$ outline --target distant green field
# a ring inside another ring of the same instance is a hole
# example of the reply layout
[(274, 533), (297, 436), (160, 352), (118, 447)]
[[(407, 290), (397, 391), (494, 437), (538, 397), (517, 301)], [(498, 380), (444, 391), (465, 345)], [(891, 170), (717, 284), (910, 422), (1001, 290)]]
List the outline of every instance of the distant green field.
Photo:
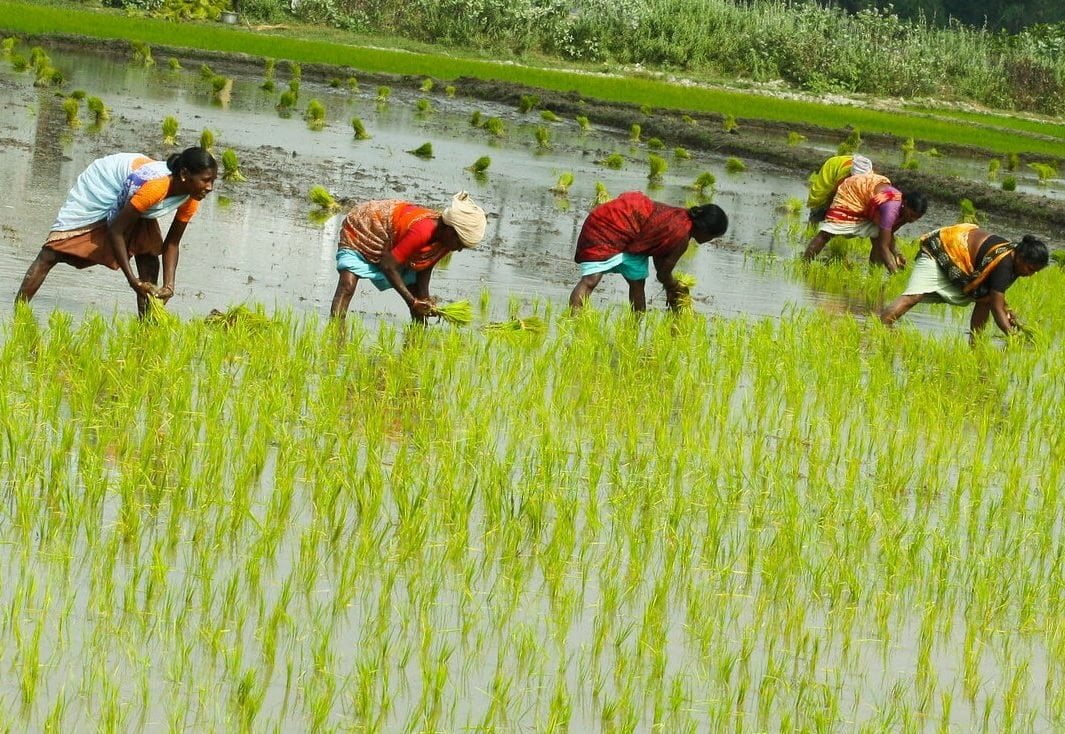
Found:
[[(1002, 118), (942, 112), (965, 122), (980, 122), (984, 125), (958, 124), (925, 116), (775, 98), (753, 93), (691, 86), (641, 78), (607, 76), (590, 72), (546, 69), (450, 56), (365, 47), (275, 35), (219, 25), (180, 24), (64, 5), (48, 6), (0, 0), (0, 33), (20, 35), (72, 34), (104, 38), (135, 40), (194, 49), (244, 53), (259, 56), (349, 66), (357, 70), (431, 76), (448, 80), (463, 76), (521, 84), (559, 91), (575, 91), (585, 97), (615, 102), (652, 103), (656, 108), (732, 114), (737, 117), (819, 125), (834, 130), (853, 125), (868, 133), (885, 133), (935, 143), (950, 143), (980, 147), (998, 153), (1018, 153), (1061, 157), (1061, 144), (1031, 137), (1030, 133), (1065, 138), (1065, 125), (1045, 124)], [(989, 119), (1002, 123), (991, 129)]]
[(1065, 139), (1065, 123), (1055, 123), (1016, 117), (1006, 114), (971, 112), (967, 111), (930, 108), (918, 105), (907, 105), (907, 109), (918, 111), (942, 117), (949, 117), (985, 126), (1056, 137)]

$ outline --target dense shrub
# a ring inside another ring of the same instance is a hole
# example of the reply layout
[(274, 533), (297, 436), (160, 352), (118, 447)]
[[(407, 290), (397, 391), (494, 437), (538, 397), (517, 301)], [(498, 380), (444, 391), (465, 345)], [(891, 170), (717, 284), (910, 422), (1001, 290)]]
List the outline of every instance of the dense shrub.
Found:
[(239, 9), (242, 16), (249, 20), (265, 22), (272, 22), (277, 21), (285, 17), (289, 8), (288, 0), (239, 0)]
[(760, 81), (782, 80), (803, 90), (869, 93), (884, 96), (931, 96), (964, 97), (1001, 107), (1058, 112), (1065, 103), (1065, 24), (1037, 26), (1015, 36), (951, 23), (944, 27), (904, 19), (890, 9), (867, 8), (855, 13), (793, 0), (574, 0), (301, 0), (295, 12), (304, 20), (504, 53), (542, 52), (572, 59), (638, 64), (709, 75), (737, 76)]

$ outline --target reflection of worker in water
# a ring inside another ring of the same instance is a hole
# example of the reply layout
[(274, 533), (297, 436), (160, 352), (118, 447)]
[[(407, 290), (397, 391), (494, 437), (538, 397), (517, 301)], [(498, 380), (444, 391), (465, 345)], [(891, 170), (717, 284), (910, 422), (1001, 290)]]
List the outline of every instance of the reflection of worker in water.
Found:
[(824, 220), (828, 207), (841, 183), (849, 176), (871, 173), (873, 169), (871, 160), (859, 154), (833, 156), (827, 159), (820, 169), (809, 177), (809, 193), (806, 206), (810, 209), (809, 222), (820, 222)]
[[(188, 223), (199, 207), (199, 202), (212, 190), (218, 166), (213, 156), (203, 148), (191, 147), (179, 154), (175, 153), (163, 163), (135, 153), (118, 153), (95, 160), (80, 174), (61, 208), (44, 245), (25, 275), (15, 300), (30, 301), (54, 265), (61, 262), (80, 269), (99, 264), (122, 271), (137, 296), (139, 313), (144, 314), (151, 295), (166, 303), (173, 296), (180, 243)], [(172, 212), (174, 217), (164, 241), (157, 219)], [(162, 258), (163, 286), (156, 288)], [(137, 276), (132, 272), (131, 258), (137, 263)]]
[(818, 232), (810, 241), (803, 256), (807, 260), (813, 259), (833, 236), (856, 237), (867, 237), (874, 241), (869, 258), (871, 263), (883, 265), (892, 273), (905, 264), (905, 259), (897, 253), (894, 234), (901, 225), (918, 220), (927, 210), (927, 201), (924, 195), (915, 191), (900, 192), (886, 177), (873, 173), (845, 177), (834, 196)]
[(904, 293), (884, 309), (881, 318), (885, 324), (891, 325), (919, 302), (948, 303), (954, 305), (974, 304), (970, 325), (973, 336), (984, 328), (990, 315), (1005, 335), (1015, 333), (1019, 327), (1015, 314), (1007, 305), (1004, 294), (1017, 278), (1030, 276), (1047, 265), (1049, 257), (1048, 248), (1043, 242), (1030, 235), (1025, 235), (1018, 245), (970, 224), (957, 224), (934, 231), (923, 236), (910, 280)]
[(424, 321), (432, 312), (429, 286), (433, 267), (448, 253), (477, 246), (483, 238), (486, 227), (486, 216), (482, 208), (473, 202), (466, 192), (459, 192), (442, 212), (397, 200), (378, 200), (361, 203), (346, 215), (342, 223), (336, 258), (339, 277), (330, 312), (330, 316), (344, 318), (360, 277), (367, 279), (380, 290), (394, 288), (406, 303), (414, 320)]
[(699, 243), (704, 243), (725, 233), (729, 222), (725, 213), (718, 205), (708, 204), (687, 208), (672, 206), (653, 201), (641, 192), (628, 192), (592, 209), (582, 227), (577, 243), (575, 261), (581, 265), (581, 277), (570, 296), (570, 307), (579, 309), (598, 284), (605, 273), (620, 273), (628, 283), (630, 304), (635, 311), (646, 310), (645, 282), (649, 273), (648, 260), (653, 257), (657, 278), (666, 291), (668, 305), (672, 310), (678, 307), (679, 299), (686, 290), (673, 276), (673, 270), (692, 238)]

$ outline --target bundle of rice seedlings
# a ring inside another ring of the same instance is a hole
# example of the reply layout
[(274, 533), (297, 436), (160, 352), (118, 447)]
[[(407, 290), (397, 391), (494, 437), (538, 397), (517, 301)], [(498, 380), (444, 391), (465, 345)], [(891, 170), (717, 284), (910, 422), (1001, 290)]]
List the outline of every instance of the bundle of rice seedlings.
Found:
[(81, 125), (80, 112), (80, 105), (77, 99), (67, 98), (62, 102), (62, 107), (66, 115), (66, 124), (70, 127), (78, 127)]
[(426, 142), (417, 148), (405, 151), (420, 158), (428, 159), (433, 158), (433, 151), (431, 142)]
[(64, 78), (62, 72), (48, 64), (38, 67), (36, 78), (34, 82), (34, 87), (43, 87), (58, 86), (62, 84)]
[(541, 110), (541, 119), (547, 122), (556, 122), (560, 119), (553, 111), (549, 110)]
[(368, 133), (362, 120), (356, 116), (351, 119), (351, 125), (353, 129), (355, 139), (362, 140), (370, 139), (371, 135)]
[(389, 86), (377, 86), (376, 95), (376, 101), (380, 103), (388, 102), (387, 101), (391, 94), (391, 90)]
[(691, 158), (691, 154), (686, 148), (678, 146), (674, 148), (673, 153), (675, 159), (682, 160), (687, 160)]
[(308, 192), (308, 199), (322, 210), (328, 212), (340, 211), (340, 206), (336, 201), (332, 194), (323, 186), (319, 185), (314, 185)]
[(734, 115), (728, 114), (724, 116), (722, 124), (722, 130), (727, 133), (737, 133), (738, 125)]
[(418, 114), (423, 115), (429, 114), (433, 112), (433, 109), (430, 100), (423, 98), (419, 98), (416, 102), (416, 109)]
[(233, 149), (228, 148), (221, 154), (221, 160), (223, 168), (222, 179), (237, 182), (247, 181), (245, 177), (239, 170), (239, 160), (237, 155)]
[(87, 107), (94, 117), (94, 123), (100, 124), (110, 118), (110, 112), (103, 102), (101, 98), (94, 96), (87, 97)]
[(491, 117), (486, 120), (484, 124), (485, 130), (495, 137), (503, 137), (506, 132), (505, 122), (500, 118), (496, 117)]
[(693, 307), (693, 302), (690, 293), (691, 289), (696, 285), (696, 278), (690, 274), (676, 271), (673, 274), (674, 280), (680, 288), (680, 293), (677, 299), (677, 306), (678, 310), (691, 310)]
[(212, 130), (206, 128), (201, 132), (200, 141), (200, 147), (208, 151), (211, 151), (215, 142), (215, 136)]
[(1027, 166), (1037, 173), (1039, 185), (1046, 185), (1052, 179), (1057, 177), (1057, 170), (1053, 165), (1040, 162), (1031, 162)]
[(178, 120), (173, 116), (166, 116), (161, 124), (163, 136), (163, 143), (167, 146), (172, 146), (176, 144), (176, 136), (178, 132), (179, 126)]
[(660, 150), (664, 148), (664, 142), (660, 138), (656, 137), (652, 137), (647, 140), (647, 145), (649, 149), (656, 150)]
[(271, 319), (263, 312), (261, 304), (253, 311), (242, 303), (231, 307), (224, 312), (213, 308), (203, 322), (210, 325), (227, 329), (243, 328), (249, 330), (261, 330), (271, 325)]
[(229, 103), (231, 98), (233, 86), (233, 79), (218, 75), (211, 80), (212, 92), (213, 99), (226, 107)]
[(50, 65), (50, 58), (41, 46), (35, 46), (30, 49), (29, 58), (29, 63), (35, 70)]
[(312, 99), (308, 104), (307, 108), (304, 114), (309, 129), (318, 131), (324, 128), (326, 120), (326, 111), (324, 106), (318, 99)]
[(290, 91), (285, 91), (280, 96), (276, 109), (283, 114), (289, 112), (295, 105), (297, 101), (297, 97)]
[(837, 150), (839, 155), (851, 154), (858, 150), (862, 142), (861, 134), (859, 128), (853, 128), (844, 141), (840, 143)]
[(145, 67), (149, 67), (155, 64), (152, 54), (150, 46), (146, 43), (142, 41), (131, 41), (132, 57), (132, 62)]
[(676, 283), (684, 288), (689, 290), (695, 286), (697, 282), (696, 278), (692, 275), (687, 273), (674, 271), (673, 276)]
[(551, 131), (545, 126), (537, 126), (535, 130), (535, 138), (539, 149), (547, 149), (551, 147)]
[(730, 157), (726, 160), (725, 165), (726, 171), (730, 173), (738, 173), (746, 170), (746, 166), (744, 162), (738, 158), (734, 157)]
[(436, 316), (449, 323), (464, 325), (472, 322), (473, 318), (473, 311), (471, 303), (467, 300), (462, 300), (440, 305), (434, 305), (431, 311), (431, 315)]
[(445, 87), (445, 95), (450, 98), (454, 98), (457, 92), (457, 88), (453, 85), (449, 85)]
[(582, 132), (587, 132), (590, 128), (590, 121), (588, 117), (583, 115), (579, 115), (574, 118)]
[(634, 143), (638, 143), (640, 141), (642, 132), (642, 126), (638, 123), (633, 123), (630, 128), (629, 135), (630, 142)]
[(532, 316), (518, 317), (506, 321), (486, 323), (482, 329), (489, 334), (500, 334), (523, 333), (541, 334), (546, 332), (547, 328), (546, 322), (540, 317), (533, 315)]
[(478, 110), (474, 110), (471, 114), (469, 124), (474, 127), (480, 127), (482, 124), (482, 113)]
[(143, 318), (146, 323), (163, 326), (172, 326), (179, 323), (180, 319), (167, 310), (163, 301), (153, 295), (149, 295), (148, 298), (147, 308)]
[(801, 144), (806, 141), (807, 137), (795, 131), (789, 131), (787, 138), (787, 144), (790, 146), (797, 146)]
[(434, 81), (430, 78), (425, 78), (420, 86), (420, 91), (427, 93), (431, 91), (434, 86)]
[(551, 192), (560, 196), (564, 196), (568, 195), (568, 191), (574, 180), (574, 175), (570, 172), (563, 172), (558, 179), (555, 186), (550, 189)]
[(594, 204), (599, 205), (607, 202), (612, 198), (605, 185), (600, 181), (595, 181), (595, 189)]
[(168, 67), (170, 71), (179, 71), (183, 68), (180, 62), (177, 58), (171, 57), (168, 60)]
[(693, 183), (689, 187), (697, 192), (702, 196), (708, 188), (713, 189), (716, 184), (716, 178), (711, 172), (704, 172), (698, 175)]
[(660, 182), (663, 178), (665, 171), (668, 170), (668, 163), (665, 158), (651, 153), (648, 158), (649, 169), (648, 180), (653, 183)]
[(519, 102), (519, 111), (522, 113), (527, 113), (536, 107), (540, 101), (539, 97), (535, 95), (521, 95)]
[(475, 173), (483, 173), (487, 170), (491, 163), (491, 158), (488, 156), (481, 156), (471, 165), (465, 169)]
[(621, 169), (624, 164), (624, 157), (618, 153), (611, 153), (601, 160), (600, 164), (608, 168), (616, 170)]
[(200, 68), (200, 77), (205, 80), (210, 80), (216, 75), (213, 69), (207, 64), (203, 63)]

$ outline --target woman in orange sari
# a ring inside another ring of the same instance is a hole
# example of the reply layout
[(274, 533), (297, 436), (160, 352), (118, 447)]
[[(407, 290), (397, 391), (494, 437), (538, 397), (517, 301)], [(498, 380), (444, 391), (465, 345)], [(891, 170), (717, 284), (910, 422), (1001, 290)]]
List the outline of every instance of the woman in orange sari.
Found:
[(875, 173), (868, 173), (845, 178), (836, 192), (817, 233), (810, 241), (802, 258), (808, 261), (815, 257), (833, 236), (870, 238), (874, 242), (869, 257), (871, 263), (884, 265), (891, 274), (906, 263), (896, 250), (894, 234), (902, 225), (919, 219), (927, 210), (927, 201), (923, 194), (916, 192), (904, 192), (894, 187), (886, 177)]
[[(191, 147), (160, 162), (137, 153), (117, 153), (97, 159), (80, 174), (60, 210), (43, 247), (26, 273), (15, 300), (27, 302), (32, 299), (56, 263), (65, 263), (79, 269), (99, 265), (121, 271), (137, 297), (139, 314), (144, 315), (150, 295), (165, 303), (173, 296), (180, 244), (186, 228), (205, 196), (212, 191), (217, 172), (217, 162), (209, 152), (199, 147)], [(157, 220), (171, 213), (175, 215), (164, 240)], [(163, 286), (156, 289), (161, 259)], [(132, 271), (131, 259), (137, 264), (137, 275)]]
[(344, 318), (359, 279), (367, 279), (379, 290), (395, 289), (407, 305), (413, 320), (424, 322), (433, 310), (428, 286), (434, 266), (450, 252), (477, 247), (487, 229), (484, 210), (471, 200), (466, 192), (459, 192), (442, 212), (399, 200), (375, 200), (359, 204), (347, 214), (342, 224), (337, 253), (338, 283), (331, 306), (330, 317)]
[(1006, 303), (1004, 292), (1020, 277), (1028, 277), (1047, 266), (1049, 254), (1046, 244), (1030, 235), (1025, 235), (1018, 245), (981, 229), (975, 224), (957, 224), (934, 231), (923, 236), (910, 281), (902, 295), (884, 309), (881, 321), (890, 326), (919, 302), (925, 301), (961, 305), (974, 304), (970, 325), (972, 336), (984, 328), (990, 315), (1003, 333), (1008, 335), (1017, 332), (1018, 322), (1016, 316)]

